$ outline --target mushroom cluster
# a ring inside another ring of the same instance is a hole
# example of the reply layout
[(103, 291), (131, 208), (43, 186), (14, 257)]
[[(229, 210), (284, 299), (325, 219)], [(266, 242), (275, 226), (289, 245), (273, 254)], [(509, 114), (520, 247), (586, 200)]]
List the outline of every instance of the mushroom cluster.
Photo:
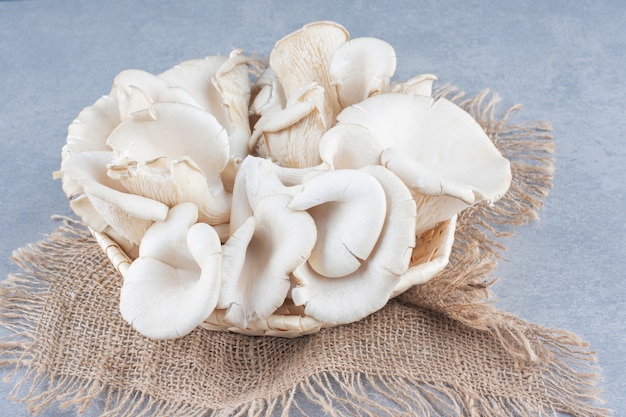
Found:
[(509, 161), (502, 157), (478, 123), (467, 113), (447, 99), (432, 99), (433, 75), (421, 74), (406, 82), (390, 82), (396, 67), (395, 51), (390, 44), (375, 38), (350, 39), (345, 27), (332, 22), (314, 22), (282, 38), (271, 50), (268, 66), (236, 49), (229, 55), (186, 61), (156, 76), (140, 70), (123, 70), (115, 79), (110, 93), (82, 111), (69, 127), (58, 176), (73, 210), (94, 232), (111, 237), (133, 262), (125, 273), (120, 295), (120, 313), (137, 331), (151, 338), (178, 338), (217, 315), (226, 329), (251, 333), (285, 311), (298, 318), (291, 330), (264, 334), (295, 336), (330, 326), (354, 322), (382, 308), (390, 298), (435, 276), (448, 262), (458, 212), (476, 203), (497, 201), (507, 190), (511, 180)]

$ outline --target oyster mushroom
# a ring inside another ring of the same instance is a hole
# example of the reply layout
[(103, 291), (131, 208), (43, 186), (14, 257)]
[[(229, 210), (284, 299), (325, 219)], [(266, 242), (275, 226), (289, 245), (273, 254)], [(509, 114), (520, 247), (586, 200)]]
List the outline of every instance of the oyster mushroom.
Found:
[(120, 303), (120, 311), (124, 319), (145, 336), (157, 339), (171, 339), (186, 335), (209, 317), (217, 305), (221, 280), (221, 244), (216, 232), (209, 225), (202, 223), (195, 223), (197, 218), (197, 208), (191, 203), (183, 203), (172, 208), (165, 221), (156, 223), (150, 227), (143, 237), (140, 249), (140, 255), (127, 270), (121, 290)]
[(251, 94), (251, 85), (248, 73), (248, 58), (244, 56), (242, 50), (237, 49), (232, 52), (227, 60), (221, 65), (213, 79), (213, 83), (221, 96), (223, 105), (227, 111), (230, 123), (227, 125), (231, 155), (240, 158), (245, 158), (250, 152), (248, 145), (251, 133), (249, 121), (249, 109)]
[[(141, 237), (148, 227), (155, 221), (161, 221), (165, 219), (169, 208), (162, 203), (142, 196), (131, 194), (119, 183), (110, 179), (106, 174), (106, 165), (113, 158), (113, 153), (109, 151), (93, 151), (80, 153), (67, 158), (62, 162), (61, 173), (71, 181), (64, 181), (63, 185), (66, 193), (70, 198), (70, 205), (86, 224), (97, 232), (110, 232), (109, 227), (126, 240), (134, 244), (139, 244)], [(70, 189), (66, 188), (66, 184), (71, 184)]]
[[(347, 31), (341, 26), (332, 22), (317, 22), (305, 26), (279, 40), (270, 54), (270, 65), (271, 71), (261, 84), (262, 93), (252, 108), (261, 112), (251, 138), (251, 146), (256, 145), (259, 156), (273, 158), (279, 165), (298, 168), (314, 166), (321, 162), (317, 150), (319, 141), (324, 131), (334, 124), (336, 115), (341, 109), (338, 97), (329, 75), (329, 67), (335, 50), (349, 38)], [(279, 97), (283, 92), (285, 97), (283, 106)], [(282, 89), (277, 88), (279, 83)]]
[(394, 48), (386, 42), (376, 38), (364, 37), (352, 39), (339, 46), (334, 53), (329, 70), (330, 76), (337, 91), (337, 97), (342, 107), (346, 107), (359, 102), (375, 94), (381, 93), (389, 86), (389, 82), (396, 69), (396, 57)]
[(233, 190), (233, 200), (238, 203), (233, 204), (231, 212), (230, 230), (231, 234), (249, 217), (253, 215), (253, 208), (260, 199), (272, 195), (284, 194), (293, 196), (297, 192), (302, 182), (306, 179), (327, 171), (328, 167), (323, 165), (302, 169), (281, 167), (269, 160), (261, 157), (248, 156), (239, 166), (236, 181), (236, 186)]
[(229, 156), (229, 147), (227, 133), (214, 116), (196, 107), (180, 103), (164, 102), (153, 104), (149, 115), (137, 115), (120, 124), (108, 137), (107, 144), (119, 155), (120, 159), (126, 159), (132, 161), (151, 161), (163, 156), (169, 159), (176, 159), (182, 156), (192, 157), (199, 155), (197, 163), (200, 168), (205, 174), (210, 188), (216, 187), (220, 188), (219, 172), (226, 166)]
[(93, 151), (111, 151), (106, 145), (106, 140), (111, 131), (120, 123), (119, 108), (117, 101), (110, 96), (103, 96), (92, 105), (83, 109), (69, 126), (66, 142), (62, 150), (62, 159), (78, 153)]
[(384, 190), (376, 178), (366, 172), (354, 170), (338, 170), (321, 173), (304, 182), (299, 192), (294, 195), (289, 207), (296, 210), (307, 210), (314, 219), (317, 229), (317, 241), (307, 262), (313, 270), (326, 277), (339, 277), (354, 273), (371, 253), (377, 241), (385, 220), (386, 207)]
[(196, 103), (206, 111), (214, 115), (222, 126), (227, 127), (230, 122), (227, 112), (223, 105), (223, 101), (220, 93), (214, 83), (213, 79), (223, 64), (227, 61), (228, 57), (224, 56), (210, 56), (202, 59), (197, 59), (185, 61), (162, 73), (158, 74), (159, 78), (164, 80), (170, 85), (174, 85), (182, 87), (192, 95)]
[[(415, 204), (408, 189), (404, 185), (401, 180), (388, 170), (380, 166), (369, 166), (360, 171), (376, 178), (384, 191), (383, 202), (387, 208), (380, 236), (371, 253), (361, 264), (355, 272), (339, 278), (333, 278), (321, 275), (314, 271), (309, 262), (302, 264), (293, 273), (299, 285), (292, 289), (291, 296), (296, 305), (304, 305), (306, 314), (322, 322), (333, 325), (348, 323), (358, 320), (376, 311), (384, 306), (398, 283), (407, 270), (415, 242)], [(367, 227), (366, 222), (356, 227)]]
[(227, 309), (225, 316), (226, 320), (242, 328), (246, 327), (248, 322), (258, 319), (266, 319), (283, 304), (291, 285), (289, 277), (293, 270), (303, 263), (310, 254), (315, 241), (315, 226), (310, 216), (305, 212), (292, 211), (287, 207), (291, 197), (287, 195), (268, 196), (258, 202), (254, 211), (254, 216), (244, 223), (229, 239), (224, 246), (224, 262), (222, 292), (218, 307)]
[(464, 208), (482, 201), (493, 202), (503, 196), (511, 182), (510, 162), (500, 154), (478, 123), (466, 112), (446, 99), (435, 100), (421, 95), (392, 93), (377, 95), (345, 109), (338, 117), (339, 123), (355, 124), (364, 127), (374, 134), (384, 151), (381, 155), (381, 163), (399, 176), (413, 192), (418, 205), (418, 212), (427, 214), (418, 219), (416, 233), (421, 233), (433, 227), (439, 222), (450, 218)]
[(157, 75), (172, 86), (180, 86), (191, 93), (197, 105), (215, 116), (218, 121), (228, 132), (231, 156), (243, 158), (249, 154), (248, 144), (250, 136), (250, 128), (248, 114), (248, 110), (251, 92), (248, 65), (250, 59), (244, 56), (242, 50), (235, 48), (228, 57), (218, 56), (212, 56), (201, 59), (186, 61), (169, 70)]
[[(248, 322), (269, 317), (284, 301), (290, 288), (290, 273), (309, 257), (316, 240), (316, 229), (312, 217), (306, 212), (293, 210), (288, 207), (291, 197), (287, 188), (282, 185), (269, 165), (271, 162), (255, 157), (247, 157), (242, 164), (235, 183), (234, 196), (234, 211), (231, 217), (231, 225), (232, 235), (224, 245), (224, 250), (222, 291), (218, 307), (226, 309), (225, 320), (244, 329)], [(236, 212), (235, 207), (246, 208)]]
[(260, 199), (268, 196), (280, 194), (289, 194), (288, 190), (283, 184), (277, 175), (272, 162), (264, 158), (248, 156), (241, 164), (238, 170), (233, 191), (233, 200), (235, 203), (232, 207), (230, 223), (230, 231), (232, 235), (250, 217), (254, 215), (254, 208)]
[(170, 102), (186, 104), (194, 106), (198, 106), (193, 96), (186, 90), (180, 87), (171, 85), (162, 79), (152, 74), (141, 70), (132, 69), (120, 72), (114, 80), (111, 95), (115, 96), (119, 104), (120, 121), (124, 121), (134, 113), (149, 111), (153, 103), (158, 102)]
[(323, 163), (333, 170), (344, 169), (356, 169), (371, 165), (379, 165), (381, 156), (383, 149), (380, 145), (376, 136), (366, 128), (355, 124), (343, 123), (335, 126), (326, 132), (319, 142), (319, 152)]
[(108, 137), (107, 144), (119, 155), (112, 164), (110, 175), (118, 179), (133, 193), (161, 201), (171, 206), (185, 201), (191, 201), (197, 203), (201, 210), (201, 219), (212, 224), (220, 224), (228, 221), (230, 209), (230, 194), (225, 191), (221, 177), (221, 173), (229, 162), (229, 148), (228, 137), (224, 129), (212, 115), (196, 107), (178, 103), (154, 103), (151, 107), (151, 116), (144, 119), (145, 114), (134, 114), (118, 126)]
[[(251, 138), (251, 143), (258, 143), (257, 151), (260, 156), (273, 159), (281, 166), (296, 168), (311, 167), (321, 162), (318, 152), (318, 142), (327, 126), (324, 116), (324, 91), (318, 84), (310, 84), (301, 88), (298, 94), (288, 100), (285, 108), (273, 107), (267, 111), (255, 125), (255, 130)], [(263, 137), (262, 142), (257, 138)]]
[(109, 165), (108, 174), (110, 178), (119, 180), (130, 191), (139, 195), (144, 195), (161, 202), (171, 207), (183, 202), (192, 202), (199, 208), (199, 220), (212, 225), (217, 225), (228, 221), (231, 204), (231, 194), (218, 189), (218, 193), (214, 194), (208, 188), (205, 175), (195, 162), (187, 156), (177, 160), (169, 160), (164, 157), (143, 163), (135, 163), (122, 166)]
[(253, 113), (256, 115), (262, 116), (267, 111), (275, 107), (282, 108), (285, 106), (287, 100), (283, 89), (274, 70), (270, 67), (267, 67), (258, 79), (255, 85), (255, 87), (258, 91), (250, 107)]
[[(119, 112), (117, 100), (109, 96), (103, 96), (92, 105), (82, 110), (77, 117), (69, 126), (65, 145), (63, 146), (61, 154), (61, 164), (74, 155), (85, 152), (100, 151), (110, 151), (110, 149), (106, 144), (106, 139), (108, 135), (119, 123)], [(64, 175), (63, 169), (53, 173), (53, 179), (62, 179), (62, 188), (68, 198), (74, 198), (83, 191), (81, 185), (77, 183), (68, 175)]]
[(297, 96), (303, 86), (313, 83), (319, 84), (324, 92), (325, 111), (324, 118), (329, 124), (334, 121), (334, 117), (340, 110), (339, 102), (335, 90), (332, 86), (328, 72), (332, 58), (337, 48), (349, 39), (349, 34), (344, 27), (334, 22), (322, 21), (308, 24), (286, 36), (276, 43), (270, 55), (269, 63), (283, 86), (287, 99)]

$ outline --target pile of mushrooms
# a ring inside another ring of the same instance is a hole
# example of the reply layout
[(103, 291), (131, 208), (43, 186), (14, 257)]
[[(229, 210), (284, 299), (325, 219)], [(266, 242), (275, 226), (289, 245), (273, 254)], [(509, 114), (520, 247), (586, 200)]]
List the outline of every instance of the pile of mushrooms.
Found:
[(393, 46), (377, 38), (350, 39), (345, 28), (333, 22), (315, 22), (277, 41), (266, 66), (237, 49), (229, 55), (186, 61), (156, 76), (140, 70), (124, 70), (116, 77), (110, 93), (83, 110), (69, 127), (58, 173), (73, 210), (91, 230), (112, 238), (133, 262), (124, 274), (120, 297), (120, 315), (138, 331), (151, 338), (175, 338), (184, 336), (216, 314), (230, 331), (253, 332), (258, 323), (267, 323), (288, 306), (293, 313), (317, 324), (278, 335), (295, 336), (325, 327), (354, 322), (382, 308), (390, 298), (430, 279), (446, 266), (453, 242), (457, 213), (476, 203), (497, 201), (508, 189), (511, 179), (509, 161), (501, 156), (476, 120), (450, 101), (430, 97), (434, 75), (424, 74), (405, 82), (390, 82), (397, 64)]

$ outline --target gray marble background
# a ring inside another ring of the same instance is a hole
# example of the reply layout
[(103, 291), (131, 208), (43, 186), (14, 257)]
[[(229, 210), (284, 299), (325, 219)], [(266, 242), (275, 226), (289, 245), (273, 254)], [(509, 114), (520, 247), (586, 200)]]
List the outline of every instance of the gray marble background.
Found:
[[(71, 213), (59, 182), (51, 180), (51, 172), (57, 169), (68, 125), (81, 109), (109, 91), (114, 76), (123, 69), (134, 67), (157, 73), (187, 59), (229, 52), (234, 46), (266, 56), (277, 39), (312, 20), (336, 20), (346, 26), (353, 36), (375, 36), (389, 41), (396, 49), (399, 64), (395, 79), (406, 79), (417, 73), (436, 73), (442, 82), (454, 82), (472, 95), (488, 87), (502, 96), (502, 109), (519, 102), (525, 105), (515, 121), (542, 120), (552, 121), (555, 136), (557, 167), (553, 189), (539, 220), (521, 228), (505, 242), (508, 249), (496, 275), (501, 278), (494, 288), (500, 307), (534, 323), (571, 330), (589, 341), (598, 356), (606, 406), (616, 410), (616, 415), (626, 415), (626, 304), (626, 232), (626, 116), (625, 112), (626, 38), (626, 2), (616, 1), (388, 1), (384, 2), (302, 1), (293, 2), (249, 1), (106, 1), (33, 0), (29, 1), (0, 1), (0, 139), (3, 161), (0, 165), (0, 262), (0, 279), (18, 270), (8, 259), (13, 249), (38, 240), (57, 227), (50, 215)], [(10, 384), (0, 383), (0, 416), (28, 416), (26, 407), (7, 400)], [(65, 416), (73, 413), (52, 407), (44, 416)]]

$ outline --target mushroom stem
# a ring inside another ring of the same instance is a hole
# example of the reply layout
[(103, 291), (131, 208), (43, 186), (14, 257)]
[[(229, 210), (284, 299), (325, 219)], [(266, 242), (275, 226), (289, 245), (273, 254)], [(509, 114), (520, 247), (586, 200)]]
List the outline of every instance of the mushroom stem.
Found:
[(211, 315), (218, 302), (221, 277), (221, 245), (218, 235), (209, 225), (201, 223), (194, 224), (197, 218), (197, 208), (191, 203), (184, 203), (172, 208), (164, 222), (156, 222), (145, 234), (140, 247), (140, 255), (130, 266), (125, 275), (120, 297), (120, 311), (124, 319), (145, 336), (157, 339), (170, 339), (182, 337), (190, 332)]

